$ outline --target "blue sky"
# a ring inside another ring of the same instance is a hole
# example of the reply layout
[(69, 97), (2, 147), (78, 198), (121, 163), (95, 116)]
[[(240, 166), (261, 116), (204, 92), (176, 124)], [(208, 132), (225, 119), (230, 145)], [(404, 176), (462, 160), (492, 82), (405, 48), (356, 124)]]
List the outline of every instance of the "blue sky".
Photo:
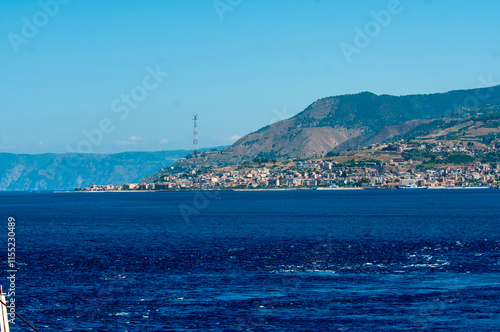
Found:
[(29, 153), (56, 152), (114, 152), (192, 148), (192, 114), (199, 114), (199, 139), (201, 147), (229, 145), (239, 137), (271, 123), (294, 115), (319, 98), (365, 91), (394, 95), (441, 92), (457, 89), (466, 89), (500, 82), (500, 24), (498, 20), (500, 1), (427, 0), (345, 1), (310, 0), (268, 1), (264, 0), (151, 0), (72, 1), (68, 0), (16, 1), (5, 0), (0, 3), (0, 86), (2, 93), (0, 104), (0, 152)]

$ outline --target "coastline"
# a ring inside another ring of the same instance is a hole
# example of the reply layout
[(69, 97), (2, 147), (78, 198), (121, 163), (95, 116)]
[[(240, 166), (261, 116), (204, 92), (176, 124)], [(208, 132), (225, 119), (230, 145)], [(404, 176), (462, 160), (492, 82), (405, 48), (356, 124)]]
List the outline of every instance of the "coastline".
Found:
[(361, 190), (387, 190), (420, 191), (429, 189), (430, 190), (453, 190), (494, 189), (499, 189), (494, 187), (439, 187), (417, 188), (413, 189), (409, 188), (372, 188), (374, 187), (364, 188), (359, 187), (353, 188), (335, 188), (315, 187), (313, 188), (271, 188), (239, 189), (216, 189), (212, 188), (208, 189), (188, 189), (166, 190), (114, 190), (92, 191), (54, 191), (54, 193), (135, 193), (139, 192), (143, 193), (152, 192), (188, 192), (211, 191), (232, 191), (241, 192), (264, 191), (338, 191)]

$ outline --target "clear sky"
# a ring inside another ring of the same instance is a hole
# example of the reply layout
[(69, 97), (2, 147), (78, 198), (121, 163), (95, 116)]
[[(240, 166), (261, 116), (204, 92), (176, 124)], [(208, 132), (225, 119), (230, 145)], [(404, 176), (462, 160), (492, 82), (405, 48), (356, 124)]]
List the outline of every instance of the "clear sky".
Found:
[(0, 151), (20, 153), (65, 152), (114, 152), (192, 148), (192, 114), (199, 114), (199, 147), (211, 147), (231, 144), (239, 137), (271, 123), (294, 115), (319, 98), (364, 91), (395, 95), (440, 92), (500, 84), (500, 2), (496, 0), (304, 0), (273, 1), (265, 0), (108, 0), (58, 0), (1, 0), (0, 8)]

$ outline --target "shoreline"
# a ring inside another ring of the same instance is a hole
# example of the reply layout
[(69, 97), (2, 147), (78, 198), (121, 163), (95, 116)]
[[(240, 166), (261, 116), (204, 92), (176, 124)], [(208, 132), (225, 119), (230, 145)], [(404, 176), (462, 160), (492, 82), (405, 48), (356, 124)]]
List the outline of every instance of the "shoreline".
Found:
[(312, 188), (273, 188), (239, 189), (199, 189), (165, 190), (117, 190), (95, 191), (83, 191), (85, 190), (77, 191), (52, 191), (55, 193), (135, 193), (139, 192), (143, 193), (162, 192), (188, 192), (211, 191), (230, 191), (241, 192), (264, 191), (337, 191), (360, 190), (394, 190), (411, 191), (434, 190), (453, 190), (494, 189), (500, 189), (493, 187), (439, 187), (417, 188), (413, 189), (409, 188), (370, 188), (335, 188), (316, 187)]

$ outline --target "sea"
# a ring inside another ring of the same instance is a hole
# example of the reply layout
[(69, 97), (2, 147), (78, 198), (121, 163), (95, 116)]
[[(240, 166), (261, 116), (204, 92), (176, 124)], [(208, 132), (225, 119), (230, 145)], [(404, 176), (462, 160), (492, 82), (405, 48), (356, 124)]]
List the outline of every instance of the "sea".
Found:
[[(0, 192), (1, 280), (5, 292), (14, 286), (15, 310), (40, 331), (496, 331), (500, 331), (500, 190), (496, 189), (430, 190), (341, 190), (134, 192), (92, 193), (66, 192)], [(31, 330), (17, 317), (10, 331)], [(8, 242), (15, 242), (15, 261), (7, 259)]]

